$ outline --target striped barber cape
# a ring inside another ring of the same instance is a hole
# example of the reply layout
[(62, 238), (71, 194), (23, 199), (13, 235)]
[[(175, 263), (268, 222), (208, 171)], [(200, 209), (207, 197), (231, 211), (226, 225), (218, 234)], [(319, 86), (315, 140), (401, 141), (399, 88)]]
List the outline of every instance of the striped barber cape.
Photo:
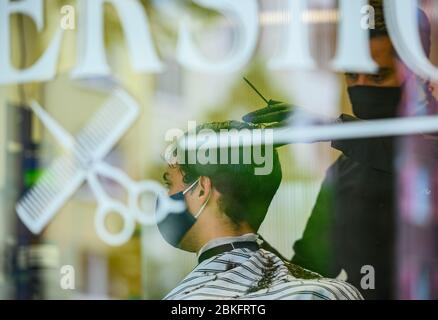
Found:
[(235, 249), (215, 255), (203, 261), (174, 289), (163, 299), (173, 300), (200, 300), (209, 299), (213, 300), (228, 299), (252, 299), (269, 300), (274, 299), (297, 300), (344, 300), (363, 299), (358, 290), (348, 283), (332, 279), (323, 278), (319, 275), (282, 260), (274, 254), (263, 249), (251, 250), (247, 248), (235, 248)]

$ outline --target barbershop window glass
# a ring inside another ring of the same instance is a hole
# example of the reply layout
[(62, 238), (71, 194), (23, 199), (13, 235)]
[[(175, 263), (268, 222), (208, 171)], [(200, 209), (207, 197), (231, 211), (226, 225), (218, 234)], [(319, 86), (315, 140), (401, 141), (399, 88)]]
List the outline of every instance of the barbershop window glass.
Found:
[[(55, 158), (68, 152), (29, 107), (34, 100), (68, 132), (78, 133), (116, 89), (124, 88), (139, 105), (139, 117), (103, 158), (106, 163), (124, 171), (135, 181), (148, 180), (162, 182), (162, 175), (167, 166), (162, 155), (169, 143), (164, 137), (172, 128), (187, 131), (189, 120), (198, 124), (232, 120), (241, 121), (244, 115), (266, 107), (266, 103), (242, 78), (247, 78), (267, 100), (281, 101), (293, 107), (281, 130), (274, 133), (283, 146), (277, 148), (282, 168), (282, 181), (259, 232), (268, 243), (286, 259), (324, 275), (353, 283), (367, 299), (436, 299), (438, 295), (437, 200), (437, 137), (433, 120), (437, 113), (436, 79), (415, 68), (419, 63), (407, 54), (398, 54), (396, 46), (382, 30), (382, 16), (368, 17), (373, 12), (366, 6), (358, 13), (349, 1), (321, 0), (298, 1), (276, 0), (243, 1), (226, 8), (202, 5), (201, 1), (137, 1), (147, 17), (148, 30), (139, 28), (137, 34), (148, 34), (162, 68), (148, 70), (139, 58), (135, 66), (132, 50), (142, 50), (133, 40), (137, 35), (123, 18), (122, 7), (104, 6), (103, 35), (108, 72), (99, 70), (75, 77), (74, 73), (82, 62), (80, 44), (93, 30), (81, 30), (81, 21), (91, 9), (74, 5), (76, 24), (64, 30), (54, 76), (45, 80), (2, 81), (0, 89), (0, 298), (70, 299), (81, 298), (161, 299), (197, 265), (196, 256), (166, 244), (156, 226), (137, 223), (128, 241), (118, 247), (105, 243), (95, 231), (96, 200), (89, 185), (84, 182), (63, 205), (40, 234), (32, 234), (17, 215), (16, 206), (24, 192), (36, 184)], [(67, 14), (62, 9), (69, 1), (43, 1), (42, 28), (37, 30), (32, 17), (12, 13), (9, 24), (11, 63), (17, 69), (29, 68), (46, 52), (60, 27), (59, 18)], [(355, 57), (349, 56), (349, 42), (342, 48), (341, 22), (372, 25), (369, 51), (380, 68), (378, 75), (347, 68), (347, 62), (356, 63)], [(420, 44), (435, 68), (438, 64), (438, 2), (433, 0), (417, 1), (425, 15), (419, 20), (426, 33), (428, 20), (430, 35)], [(101, 185), (114, 198), (126, 201), (129, 195), (111, 179), (100, 178)], [(184, 21), (197, 54), (182, 54), (182, 25)], [(119, 216), (110, 216), (107, 224), (116, 231), (124, 225)], [(299, 34), (292, 33), (297, 18), (302, 22)], [(343, 68), (335, 64), (344, 49)], [(74, 286), (65, 279), (74, 273)], [(300, 15), (298, 3), (305, 4)], [(290, 44), (303, 46), (299, 51)], [(151, 198), (145, 207), (153, 207)]]

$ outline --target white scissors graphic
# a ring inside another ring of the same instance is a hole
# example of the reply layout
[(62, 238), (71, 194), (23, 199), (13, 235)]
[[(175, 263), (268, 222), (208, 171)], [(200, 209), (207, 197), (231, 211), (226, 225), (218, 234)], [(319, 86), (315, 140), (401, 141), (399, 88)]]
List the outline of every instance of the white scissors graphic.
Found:
[[(83, 182), (87, 181), (97, 200), (98, 206), (95, 218), (95, 225), (98, 236), (109, 245), (120, 245), (129, 240), (135, 229), (135, 221), (148, 225), (154, 224), (164, 219), (169, 212), (179, 212), (184, 209), (184, 205), (168, 197), (165, 189), (157, 181), (146, 181), (138, 182), (134, 181), (123, 171), (105, 163), (103, 159), (121, 137), (129, 128), (138, 116), (138, 107), (135, 101), (125, 92), (119, 90), (114, 93), (115, 100), (111, 100), (102, 107), (88, 124), (75, 138), (58, 123), (36, 102), (32, 103), (31, 108), (46, 127), (70, 154), (60, 157), (30, 192), (21, 199), (17, 206), (17, 212), (21, 219), (32, 232), (39, 233), (67, 200), (80, 186)], [(99, 182), (98, 175), (119, 183), (128, 192), (128, 205), (110, 197)], [(141, 196), (147, 193), (155, 194), (161, 203), (155, 214), (146, 214), (140, 207)], [(106, 226), (106, 217), (112, 213), (117, 213), (122, 217), (124, 224), (122, 229), (117, 233), (110, 232)]]

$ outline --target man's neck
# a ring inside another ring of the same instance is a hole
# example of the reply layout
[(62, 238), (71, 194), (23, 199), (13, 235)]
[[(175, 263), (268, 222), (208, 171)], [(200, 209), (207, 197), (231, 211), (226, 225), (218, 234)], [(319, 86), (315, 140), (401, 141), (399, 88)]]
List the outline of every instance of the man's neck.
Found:
[(258, 237), (255, 233), (249, 232), (251, 233), (246, 233), (238, 235), (227, 236), (219, 237), (212, 239), (204, 244), (197, 253), (198, 258), (203, 252), (204, 252), (212, 248), (226, 244), (238, 242), (257, 241)]
[[(207, 244), (215, 239), (235, 237), (239, 237), (251, 233), (255, 233), (254, 229), (246, 222), (242, 222), (238, 225), (230, 221), (226, 215), (222, 213), (217, 213), (212, 214), (206, 211), (202, 217), (198, 220), (209, 218), (208, 223), (208, 227), (204, 227), (207, 225), (206, 221), (198, 221), (203, 224), (197, 226), (196, 246), (194, 251), (199, 253), (202, 248)], [(211, 219), (214, 215), (215, 219)]]

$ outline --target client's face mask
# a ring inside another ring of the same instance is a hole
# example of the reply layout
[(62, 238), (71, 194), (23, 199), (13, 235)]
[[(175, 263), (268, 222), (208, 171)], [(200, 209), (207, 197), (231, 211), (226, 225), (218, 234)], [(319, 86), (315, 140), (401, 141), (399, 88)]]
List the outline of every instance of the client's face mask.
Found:
[(364, 120), (381, 119), (397, 117), (398, 113), (398, 108), (402, 99), (402, 87), (387, 87), (365, 86), (354, 86), (348, 88), (349, 97), (352, 104), (354, 116)]
[[(208, 202), (209, 197), (199, 210), (196, 215), (192, 215), (188, 210), (187, 206), (185, 203), (185, 199), (184, 195), (194, 187), (199, 181), (199, 178), (191, 185), (186, 189), (170, 196), (173, 200), (180, 201), (184, 202), (186, 209), (181, 212), (169, 212), (165, 219), (158, 223), (158, 228), (161, 234), (166, 241), (174, 247), (178, 248), (181, 241), (186, 234), (192, 227), (196, 223), (197, 219), (203, 211)], [(159, 204), (157, 201), (157, 207)]]

